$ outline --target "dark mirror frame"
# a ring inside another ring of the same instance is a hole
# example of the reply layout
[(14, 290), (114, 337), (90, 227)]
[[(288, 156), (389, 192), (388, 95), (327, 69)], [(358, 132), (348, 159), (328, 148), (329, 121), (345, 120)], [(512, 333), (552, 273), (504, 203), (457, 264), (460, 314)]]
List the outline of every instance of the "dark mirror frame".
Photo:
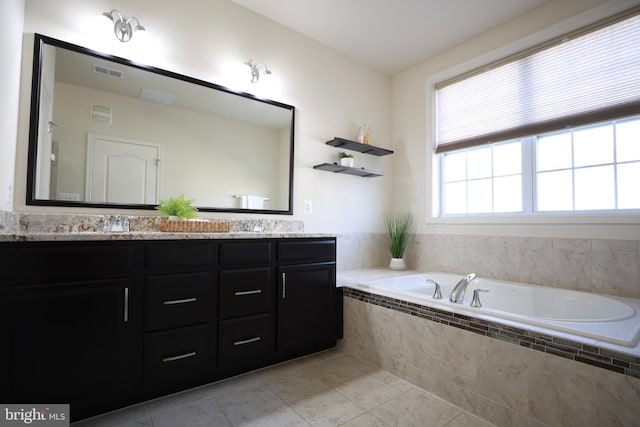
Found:
[(273, 105), (290, 111), (291, 115), (290, 126), (289, 181), (288, 210), (225, 208), (201, 206), (197, 206), (199, 211), (208, 212), (225, 212), (293, 215), (293, 209), (294, 137), (295, 107), (284, 103), (257, 97), (246, 92), (236, 91), (220, 85), (162, 69), (138, 63), (119, 57), (103, 53), (39, 34), (35, 34), (32, 79), (28, 156), (27, 175), (27, 186), (26, 205), (32, 205), (66, 207), (126, 209), (155, 210), (156, 205), (142, 204), (107, 203), (36, 199), (36, 193), (37, 149), (38, 145), (39, 111), (41, 92), (41, 79), (44, 44), (55, 46), (116, 63), (187, 82), (208, 89), (218, 90), (226, 93), (236, 95), (257, 102)]

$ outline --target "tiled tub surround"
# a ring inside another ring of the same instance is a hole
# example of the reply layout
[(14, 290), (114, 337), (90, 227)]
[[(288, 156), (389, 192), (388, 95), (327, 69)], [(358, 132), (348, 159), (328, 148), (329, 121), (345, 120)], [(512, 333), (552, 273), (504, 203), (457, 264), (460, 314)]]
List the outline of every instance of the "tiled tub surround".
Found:
[(474, 272), (479, 276), (503, 281), (525, 283), (632, 298), (640, 298), (640, 242), (636, 240), (582, 239), (525, 237), (437, 235), (433, 234), (420, 234), (415, 236), (407, 253), (407, 260), (410, 267), (418, 271), (437, 271), (461, 273)]
[(559, 338), (534, 330), (485, 321), (405, 302), (357, 289), (357, 284), (349, 285), (350, 281), (384, 277), (384, 270), (339, 273), (339, 280), (345, 287), (343, 348), (346, 352), (369, 361), (467, 410), (500, 426), (528, 425), (533, 426), (636, 426), (640, 415), (640, 357), (601, 348), (565, 338)]
[[(504, 281), (524, 283), (640, 299), (640, 240), (548, 238), (532, 237), (418, 234), (412, 237), (405, 256), (408, 267), (417, 271), (437, 271), (459, 273), (475, 272), (478, 276)], [(390, 259), (386, 249), (384, 235), (372, 233), (352, 233), (338, 235), (338, 271), (348, 271), (358, 269), (387, 267)]]

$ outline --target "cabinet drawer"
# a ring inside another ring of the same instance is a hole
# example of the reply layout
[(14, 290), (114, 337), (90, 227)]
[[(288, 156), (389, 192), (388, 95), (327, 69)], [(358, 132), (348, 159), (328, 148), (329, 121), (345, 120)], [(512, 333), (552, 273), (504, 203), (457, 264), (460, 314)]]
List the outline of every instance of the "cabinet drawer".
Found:
[(215, 368), (215, 361), (212, 357), (212, 349), (215, 342), (214, 336), (207, 325), (204, 325), (146, 334), (144, 340), (144, 381), (146, 389), (166, 388), (178, 384), (188, 383), (188, 381), (204, 379)]
[(275, 324), (272, 317), (268, 315), (259, 315), (219, 322), (219, 346), (220, 366), (224, 369), (232, 369), (252, 365), (258, 365), (263, 361), (272, 357), (275, 353), (274, 337), (275, 333)]
[(272, 258), (272, 246), (270, 241), (265, 240), (259, 241), (229, 241), (220, 243), (220, 262), (221, 266), (229, 266), (256, 265), (271, 263)]
[(0, 259), (3, 277), (2, 285), (36, 283), (43, 280), (52, 281), (62, 281), (98, 277), (103, 278), (120, 276), (128, 274), (133, 270), (133, 246), (129, 243), (107, 243), (58, 242), (54, 243), (16, 243), (0, 244)]
[(254, 314), (264, 313), (269, 310), (270, 292), (271, 288), (270, 284), (272, 280), (272, 270), (268, 267), (263, 268), (221, 271), (219, 285), (220, 292), (219, 307), (219, 314), (220, 318), (226, 318), (243, 316)]
[(278, 244), (278, 261), (283, 262), (308, 262), (331, 261), (335, 261), (336, 253), (336, 246), (334, 238), (324, 240), (300, 240), (280, 241)]
[(212, 292), (208, 273), (186, 273), (157, 276), (148, 276), (145, 280), (145, 331), (151, 331), (191, 325), (207, 322), (211, 310), (216, 306), (212, 304), (211, 298)]
[(146, 246), (145, 261), (146, 270), (159, 271), (192, 269), (206, 269), (209, 265), (212, 259), (211, 252), (211, 245), (206, 242), (199, 242), (197, 243), (187, 242), (150, 244)]

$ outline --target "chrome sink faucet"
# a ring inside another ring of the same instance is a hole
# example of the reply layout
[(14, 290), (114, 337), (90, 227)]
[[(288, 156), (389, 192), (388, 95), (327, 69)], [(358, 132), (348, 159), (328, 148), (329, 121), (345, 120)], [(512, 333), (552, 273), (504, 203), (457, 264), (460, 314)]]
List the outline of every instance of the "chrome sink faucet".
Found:
[(449, 299), (451, 302), (458, 303), (463, 303), (464, 297), (465, 292), (468, 286), (472, 281), (476, 279), (476, 274), (472, 273), (465, 276), (456, 284), (451, 293)]

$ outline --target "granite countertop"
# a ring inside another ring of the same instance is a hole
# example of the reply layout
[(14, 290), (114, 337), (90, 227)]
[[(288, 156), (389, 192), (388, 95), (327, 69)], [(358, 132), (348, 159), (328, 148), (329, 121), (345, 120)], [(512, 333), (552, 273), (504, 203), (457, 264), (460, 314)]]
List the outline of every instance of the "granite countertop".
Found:
[(210, 239), (244, 239), (267, 238), (311, 238), (336, 237), (336, 234), (320, 233), (296, 232), (238, 232), (216, 233), (207, 233), (195, 232), (197, 233), (163, 232), (145, 231), (143, 232), (66, 232), (0, 234), (0, 241), (8, 242), (25, 241), (94, 241), (141, 240), (187, 240)]
[[(321, 233), (305, 232), (303, 221), (265, 218), (210, 218), (205, 220), (227, 223), (228, 232), (161, 232), (159, 226), (167, 217), (155, 216), (74, 214), (43, 214), (0, 212), (0, 242), (31, 241), (107, 241), (130, 240), (191, 240), (214, 239), (305, 238), (318, 238), (337, 237), (336, 233)], [(104, 225), (112, 222), (117, 218), (129, 222), (131, 232), (103, 232)], [(258, 229), (263, 231), (246, 231)]]

